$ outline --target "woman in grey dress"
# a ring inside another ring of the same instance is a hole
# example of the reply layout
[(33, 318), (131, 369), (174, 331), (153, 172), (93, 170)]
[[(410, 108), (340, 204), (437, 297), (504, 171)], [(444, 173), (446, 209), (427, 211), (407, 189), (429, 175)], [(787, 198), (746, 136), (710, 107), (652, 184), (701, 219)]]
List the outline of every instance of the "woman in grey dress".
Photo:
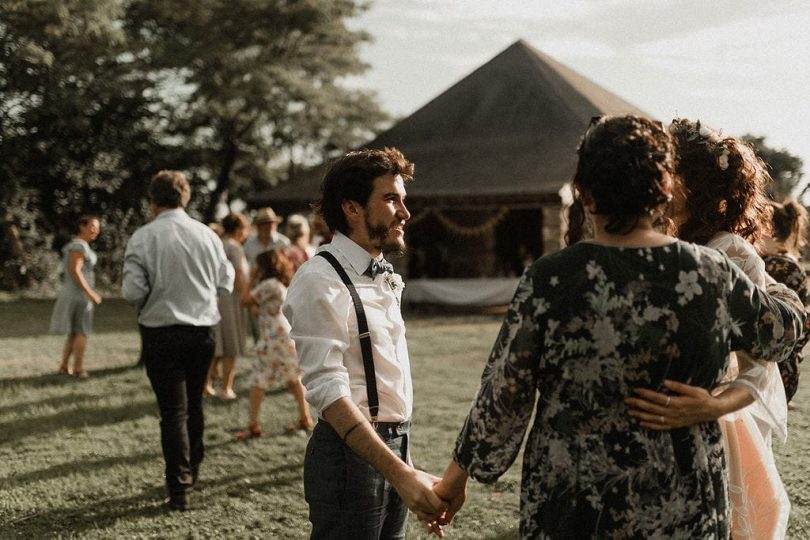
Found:
[[(88, 244), (100, 234), (100, 222), (96, 216), (81, 216), (78, 222), (79, 234), (62, 248), (63, 257), (64, 283), (54, 307), (50, 323), (50, 333), (67, 334), (63, 350), (62, 358), (58, 373), (72, 375), (81, 379), (86, 379), (88, 375), (83, 365), (87, 336), (91, 331), (93, 306), (101, 303), (101, 297), (94, 289), (95, 282), (93, 270), (98, 257)], [(72, 355), (73, 366), (68, 365)]]
[(242, 245), (248, 236), (250, 225), (246, 217), (238, 213), (230, 213), (222, 219), (223, 234), (222, 238), (225, 254), (235, 270), (235, 278), (233, 291), (230, 295), (219, 298), (220, 321), (216, 328), (216, 343), (215, 356), (208, 374), (208, 379), (204, 390), (207, 395), (214, 395), (213, 381), (221, 364), (222, 370), (221, 376), (223, 381), (219, 396), (225, 399), (235, 399), (236, 395), (233, 389), (236, 357), (244, 354), (246, 339), (246, 310), (242, 303), (244, 297), (249, 288), (248, 284), (249, 268)]

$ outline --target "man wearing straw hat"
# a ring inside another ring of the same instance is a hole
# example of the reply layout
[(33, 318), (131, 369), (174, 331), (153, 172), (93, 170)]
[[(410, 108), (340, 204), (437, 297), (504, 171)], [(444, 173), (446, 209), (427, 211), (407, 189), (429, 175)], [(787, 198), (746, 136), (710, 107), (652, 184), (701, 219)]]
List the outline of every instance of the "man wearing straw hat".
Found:
[(258, 210), (253, 220), (253, 224), (257, 226), (257, 235), (251, 235), (243, 245), (246, 257), (251, 266), (255, 266), (258, 254), (269, 250), (284, 247), (290, 245), (289, 239), (278, 231), (278, 224), (282, 222), (283, 218), (277, 216), (273, 209), (269, 207), (263, 207)]

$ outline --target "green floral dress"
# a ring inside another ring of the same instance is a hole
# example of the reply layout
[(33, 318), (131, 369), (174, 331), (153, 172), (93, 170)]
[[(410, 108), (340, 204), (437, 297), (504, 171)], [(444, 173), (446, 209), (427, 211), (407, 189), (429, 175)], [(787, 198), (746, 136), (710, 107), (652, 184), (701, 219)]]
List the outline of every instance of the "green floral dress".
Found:
[(637, 386), (661, 391), (665, 377), (710, 389), (722, 378), (730, 350), (745, 349), (755, 357), (777, 359), (783, 347), (787, 353), (801, 331), (801, 307), (795, 295), (782, 285), (770, 285), (768, 294), (758, 288), (721, 252), (680, 241), (657, 248), (622, 248), (582, 243), (542, 258), (525, 271), (483, 373), (480, 388), (455, 446), (454, 459), (473, 477), (484, 482), (494, 482), (515, 460), (534, 412), (534, 421), (526, 443), (523, 461), (520, 535), (524, 538), (728, 538), (729, 530), (724, 458), (720, 428), (715, 421), (668, 432), (641, 429), (622, 401)]

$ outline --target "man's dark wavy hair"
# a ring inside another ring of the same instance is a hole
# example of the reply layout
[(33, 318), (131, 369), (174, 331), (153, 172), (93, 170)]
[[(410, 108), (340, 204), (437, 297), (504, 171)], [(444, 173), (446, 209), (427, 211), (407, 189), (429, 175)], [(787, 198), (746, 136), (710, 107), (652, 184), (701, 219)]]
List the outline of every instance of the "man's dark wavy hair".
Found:
[(385, 148), (381, 150), (366, 150), (350, 152), (334, 161), (327, 172), (321, 185), (321, 199), (312, 205), (314, 211), (321, 215), (332, 232), (339, 231), (345, 234), (349, 233), (349, 226), (342, 209), (343, 200), (355, 201), (363, 206), (367, 204), (375, 179), (388, 174), (399, 175), (407, 182), (413, 178), (414, 165), (406, 159), (400, 151), (394, 148)]

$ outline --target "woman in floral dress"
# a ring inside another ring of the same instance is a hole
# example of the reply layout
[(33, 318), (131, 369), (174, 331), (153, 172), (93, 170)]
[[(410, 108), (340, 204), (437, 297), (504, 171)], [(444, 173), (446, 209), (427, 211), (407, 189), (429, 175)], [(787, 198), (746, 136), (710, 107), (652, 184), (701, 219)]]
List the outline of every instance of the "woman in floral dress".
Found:
[(297, 422), (287, 426), (288, 431), (301, 430), (312, 430), (313, 424), (305, 398), (305, 389), (301, 382), (301, 376), (293, 340), (289, 336), (290, 326), (280, 309), (286, 297), (287, 289), (294, 273), (291, 261), (279, 250), (270, 250), (259, 254), (256, 260), (259, 276), (259, 283), (250, 293), (251, 300), (258, 305), (258, 314), (259, 338), (256, 345), (256, 355), (249, 380), (250, 388), (250, 399), (249, 422), (246, 430), (235, 434), (237, 440), (260, 437), (262, 433), (259, 421), (260, 406), (267, 388), (286, 385), (294, 396), (300, 413)]
[[(785, 284), (797, 293), (804, 304), (810, 308), (810, 282), (800, 262), (800, 250), (806, 243), (808, 220), (807, 210), (795, 199), (785, 199), (782, 203), (770, 202), (773, 210), (772, 233), (764, 239), (762, 250), (767, 273), (781, 283)], [(797, 391), (799, 378), (799, 365), (803, 359), (803, 350), (810, 336), (810, 316), (805, 321), (805, 332), (803, 340), (794, 349), (794, 355), (790, 360), (778, 364), (785, 390), (786, 397), (788, 404)]]
[(801, 330), (795, 295), (779, 284), (769, 286), (769, 294), (753, 285), (724, 255), (714, 250), (679, 241), (653, 228), (658, 209), (671, 197), (672, 142), (660, 124), (641, 117), (604, 117), (588, 128), (581, 145), (574, 184), (593, 226), (594, 237), (539, 259), (524, 273), (483, 373), (480, 387), (442, 480), (434, 489), (450, 506), (437, 523), (448, 522), (464, 500), (468, 475), (485, 482), (494, 482), (514, 461), (534, 413), (523, 457), (520, 534), (521, 538), (727, 538), (729, 529), (724, 457), (720, 428), (716, 422), (699, 424), (669, 433), (646, 429), (628, 414), (622, 399), (638, 387), (661, 390), (667, 378), (713, 389), (722, 377), (730, 350), (743, 349), (764, 357), (775, 356), (783, 346), (792, 344)]

